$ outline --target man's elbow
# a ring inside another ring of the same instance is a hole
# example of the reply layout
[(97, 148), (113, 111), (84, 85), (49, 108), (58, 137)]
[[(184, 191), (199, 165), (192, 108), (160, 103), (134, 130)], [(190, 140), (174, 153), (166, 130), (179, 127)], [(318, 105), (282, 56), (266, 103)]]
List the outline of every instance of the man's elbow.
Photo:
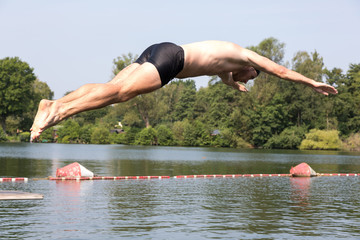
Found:
[(288, 74), (290, 70), (285, 67), (281, 66), (279, 66), (276, 72), (278, 73), (276, 75), (281, 78), (283, 79), (287, 79), (289, 74)]

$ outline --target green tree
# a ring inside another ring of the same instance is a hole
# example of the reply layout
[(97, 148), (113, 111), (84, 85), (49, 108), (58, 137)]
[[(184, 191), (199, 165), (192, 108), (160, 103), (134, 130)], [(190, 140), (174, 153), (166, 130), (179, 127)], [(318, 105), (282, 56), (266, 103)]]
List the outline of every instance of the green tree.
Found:
[(17, 57), (11, 58), (8, 57), (0, 60), (0, 123), (2, 127), (4, 133), (6, 133), (6, 118), (9, 116), (21, 116), (27, 109), (28, 103), (30, 102), (32, 95), (32, 87), (34, 82), (36, 78), (32, 68), (27, 63), (22, 61)]
[(154, 128), (150, 127), (149, 127), (141, 130), (136, 136), (135, 144), (142, 145), (157, 145), (157, 132)]
[(180, 93), (179, 99), (176, 103), (174, 108), (174, 116), (175, 120), (179, 120), (180, 121), (184, 119), (185, 118), (189, 119), (193, 119), (194, 117), (194, 105), (196, 98), (196, 88), (195, 81), (193, 80), (187, 80), (183, 82), (185, 88)]
[(155, 128), (155, 129), (157, 133), (157, 140), (159, 145), (164, 146), (169, 146), (174, 144), (174, 137), (172, 132), (171, 129), (164, 125), (157, 125)]
[(58, 131), (58, 141), (62, 143), (75, 143), (79, 142), (80, 136), (80, 126), (75, 120), (71, 119), (67, 119), (61, 126)]
[(135, 55), (135, 56), (131, 53), (126, 54), (122, 54), (120, 58), (120, 56), (113, 60), (114, 67), (113, 68), (113, 76), (116, 76), (120, 71), (134, 62), (138, 57), (138, 55)]
[(279, 134), (274, 135), (268, 140), (264, 146), (265, 148), (286, 149), (295, 149), (299, 147), (303, 139), (305, 138), (306, 128), (302, 127), (293, 126), (285, 129)]
[(174, 139), (177, 145), (183, 145), (184, 143), (184, 136), (185, 122), (186, 120), (182, 121), (177, 121), (173, 124), (172, 129), (172, 131), (174, 135)]
[(338, 131), (334, 130), (327, 131), (323, 130), (312, 129), (307, 135), (306, 133), (306, 139), (303, 140), (299, 148), (302, 150), (308, 149), (309, 150), (336, 150), (341, 149), (341, 142), (338, 133)]
[[(322, 128), (326, 127), (325, 119), (326, 111), (324, 107), (324, 96), (316, 93), (310, 88), (302, 85), (283, 81), (281, 85), (281, 91), (283, 94), (285, 101), (289, 103), (287, 107), (291, 121), (298, 126), (307, 125), (311, 128), (317, 127)], [(310, 55), (306, 52), (298, 52), (293, 59), (293, 69), (301, 74), (317, 81), (322, 81), (323, 71), (323, 60), (316, 51)]]
[(91, 138), (91, 143), (94, 144), (109, 144), (110, 142), (110, 134), (109, 130), (104, 127), (96, 127), (92, 133)]
[(24, 130), (26, 131), (30, 129), (37, 110), (38, 105), (41, 99), (53, 99), (53, 93), (49, 87), (46, 83), (37, 79), (32, 83), (31, 95), (31, 99), (27, 103), (27, 107), (21, 115), (15, 116), (10, 116), (6, 118), (6, 127), (7, 133), (14, 135), (19, 130)]
[(39, 102), (43, 99), (53, 100), (54, 93), (47, 84), (46, 82), (43, 82), (38, 79), (37, 79), (33, 82), (32, 89), (32, 96), (30, 101), (28, 104), (28, 108), (25, 113), (21, 115), (21, 120), (18, 127), (20, 129), (26, 130), (30, 129), (31, 126), (34, 118), (36, 114)]

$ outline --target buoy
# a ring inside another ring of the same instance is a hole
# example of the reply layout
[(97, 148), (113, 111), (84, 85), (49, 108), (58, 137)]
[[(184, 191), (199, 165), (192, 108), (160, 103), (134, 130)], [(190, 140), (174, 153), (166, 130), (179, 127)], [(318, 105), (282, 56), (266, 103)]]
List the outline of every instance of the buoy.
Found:
[(56, 177), (94, 177), (94, 173), (84, 167), (80, 164), (76, 162), (73, 163), (68, 165), (62, 168), (57, 169), (56, 173)]
[(20, 177), (22, 178), (16, 177), (18, 178), (0, 178), (0, 182), (28, 182), (28, 178), (24, 178)]
[(306, 163), (302, 163), (296, 166), (291, 168), (290, 170), (290, 174), (294, 177), (312, 177), (317, 176), (317, 173)]

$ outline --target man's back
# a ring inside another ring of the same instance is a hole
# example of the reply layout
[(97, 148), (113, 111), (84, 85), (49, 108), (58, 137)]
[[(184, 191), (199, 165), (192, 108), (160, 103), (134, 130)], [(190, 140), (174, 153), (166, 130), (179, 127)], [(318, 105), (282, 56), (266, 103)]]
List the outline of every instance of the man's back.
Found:
[(197, 76), (206, 75), (217, 75), (226, 72), (230, 72), (237, 71), (240, 65), (246, 65), (246, 56), (242, 56), (243, 48), (235, 44), (230, 42), (218, 41), (205, 41), (201, 42), (198, 42), (180, 46), (185, 50), (185, 62), (184, 69), (176, 76), (179, 78), (193, 77)]

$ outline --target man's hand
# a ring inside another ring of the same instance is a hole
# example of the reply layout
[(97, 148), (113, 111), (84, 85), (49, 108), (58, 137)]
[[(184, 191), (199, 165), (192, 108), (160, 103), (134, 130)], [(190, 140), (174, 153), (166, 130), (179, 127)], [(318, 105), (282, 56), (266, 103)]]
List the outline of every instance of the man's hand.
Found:
[(219, 76), (223, 82), (225, 84), (232, 87), (233, 88), (239, 91), (244, 92), (248, 92), (248, 90), (244, 85), (234, 81), (232, 75), (232, 73), (223, 73), (225, 74), (220, 74)]
[(332, 94), (337, 94), (338, 92), (335, 88), (327, 84), (320, 82), (315, 82), (313, 88), (315, 91), (325, 95), (329, 95), (329, 93)]

